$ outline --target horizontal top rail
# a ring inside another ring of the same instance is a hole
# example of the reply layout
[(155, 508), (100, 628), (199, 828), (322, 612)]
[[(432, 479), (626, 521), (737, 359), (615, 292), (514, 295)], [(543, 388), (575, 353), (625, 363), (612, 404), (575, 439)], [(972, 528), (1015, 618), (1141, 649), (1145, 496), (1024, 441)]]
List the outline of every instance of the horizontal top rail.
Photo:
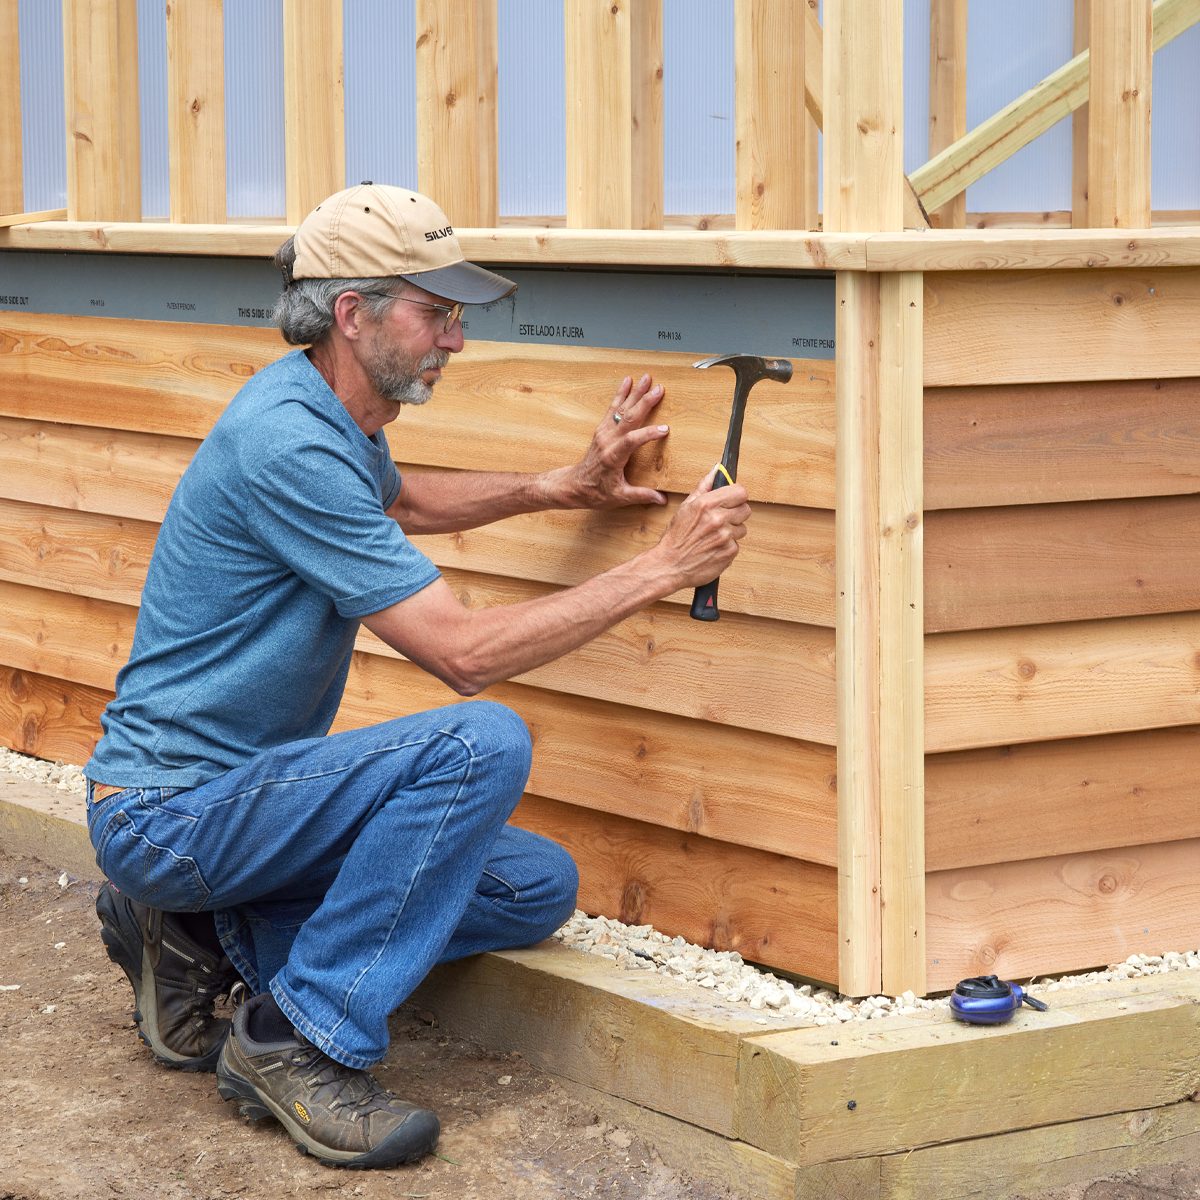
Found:
[[(1183, 267), (1200, 265), (1200, 227), (1182, 226), (1149, 229), (988, 229), (826, 234), (802, 231), (530, 229), (458, 229), (458, 236), (466, 257), (495, 264), (526, 265), (605, 265), (635, 267), (747, 270), (930, 271)], [(97, 252), (269, 258), (295, 228), (286, 224), (202, 225), (138, 222), (98, 222), (49, 220), (0, 228), (0, 250)]]

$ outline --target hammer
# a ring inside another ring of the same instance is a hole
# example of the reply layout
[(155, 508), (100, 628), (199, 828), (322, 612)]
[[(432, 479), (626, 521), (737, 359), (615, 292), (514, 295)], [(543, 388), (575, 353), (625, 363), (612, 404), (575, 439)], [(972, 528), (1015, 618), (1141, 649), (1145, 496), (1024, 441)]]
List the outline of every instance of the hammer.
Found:
[[(730, 366), (735, 373), (735, 388), (727, 438), (719, 470), (713, 484), (713, 490), (736, 481), (744, 415), (750, 390), (760, 379), (768, 378), (785, 384), (792, 378), (792, 365), (789, 360), (742, 354), (730, 354), (706, 358), (694, 363), (693, 368), (704, 369), (718, 365)], [(717, 621), (720, 617), (717, 601), (718, 579), (696, 589), (689, 614), (694, 620)]]

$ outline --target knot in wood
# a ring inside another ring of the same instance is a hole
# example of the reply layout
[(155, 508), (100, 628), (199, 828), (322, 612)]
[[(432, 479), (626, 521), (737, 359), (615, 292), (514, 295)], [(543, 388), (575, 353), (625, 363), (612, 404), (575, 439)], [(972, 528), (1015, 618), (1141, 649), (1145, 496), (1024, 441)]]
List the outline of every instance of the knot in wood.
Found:
[(1118, 881), (1113, 875), (1106, 873), (1099, 878), (1097, 885), (1098, 892), (1102, 895), (1113, 895), (1118, 889)]
[(1029, 680), (1035, 677), (1037, 670), (1036, 664), (1032, 661), (1022, 657), (1017, 664), (1017, 672), (1020, 677), (1025, 680)]

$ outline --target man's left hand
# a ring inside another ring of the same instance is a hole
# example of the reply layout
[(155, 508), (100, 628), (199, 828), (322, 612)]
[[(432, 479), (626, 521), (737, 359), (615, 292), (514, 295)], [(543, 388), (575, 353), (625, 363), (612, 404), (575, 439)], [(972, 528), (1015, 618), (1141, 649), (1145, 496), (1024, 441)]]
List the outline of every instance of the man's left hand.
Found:
[(626, 477), (628, 463), (635, 451), (649, 442), (666, 438), (669, 426), (647, 424), (664, 394), (662, 385), (654, 385), (650, 375), (646, 374), (636, 381), (627, 376), (620, 384), (608, 411), (602, 419), (582, 460), (568, 471), (568, 487), (576, 506), (595, 509), (613, 508), (641, 504), (666, 505), (666, 496), (655, 489), (630, 485)]

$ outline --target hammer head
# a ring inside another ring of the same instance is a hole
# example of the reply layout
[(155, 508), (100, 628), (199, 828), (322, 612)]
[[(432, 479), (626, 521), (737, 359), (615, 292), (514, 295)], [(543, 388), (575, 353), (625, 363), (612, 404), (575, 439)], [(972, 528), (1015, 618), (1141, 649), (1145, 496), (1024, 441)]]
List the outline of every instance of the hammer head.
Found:
[(706, 358), (692, 364), (695, 368), (706, 369), (713, 366), (724, 365), (733, 369), (738, 383), (748, 386), (765, 377), (782, 383), (789, 381), (792, 375), (792, 365), (789, 360), (744, 354), (728, 354)]

